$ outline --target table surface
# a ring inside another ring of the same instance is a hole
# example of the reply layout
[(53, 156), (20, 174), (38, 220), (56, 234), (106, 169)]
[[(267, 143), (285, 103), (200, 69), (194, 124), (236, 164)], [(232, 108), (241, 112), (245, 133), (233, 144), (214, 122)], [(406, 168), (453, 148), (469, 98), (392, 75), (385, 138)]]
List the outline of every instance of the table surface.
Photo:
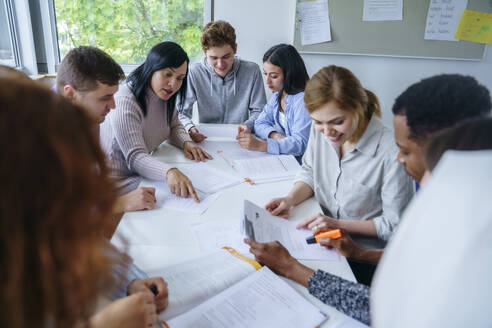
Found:
[[(204, 213), (200, 215), (160, 208), (152, 210), (126, 213), (119, 223), (111, 242), (121, 250), (127, 252), (138, 266), (145, 271), (149, 271), (195, 258), (200, 255), (200, 249), (195, 239), (191, 228), (192, 224), (214, 221), (238, 219), (240, 216), (243, 200), (247, 199), (261, 206), (265, 205), (270, 199), (286, 195), (292, 187), (292, 180), (281, 181), (253, 185), (242, 183), (221, 191), (219, 197)], [(321, 327), (335, 327), (346, 317), (341, 313), (310, 295), (306, 288), (292, 281), (285, 279), (291, 286), (330, 317)], [(321, 269), (354, 282), (355, 278), (345, 258), (341, 257), (341, 261), (300, 261), (313, 269)], [(165, 142), (152, 154), (156, 159), (169, 163), (187, 163), (191, 165), (195, 162), (186, 159), (181, 150)], [(289, 220), (298, 221), (321, 211), (320, 206), (313, 197), (292, 209)], [(227, 172), (235, 173), (233, 169), (225, 159), (214, 154), (214, 159), (210, 162), (215, 166)], [(231, 125), (209, 125), (230, 130)], [(229, 139), (208, 137), (210, 141), (218, 140), (224, 141)]]

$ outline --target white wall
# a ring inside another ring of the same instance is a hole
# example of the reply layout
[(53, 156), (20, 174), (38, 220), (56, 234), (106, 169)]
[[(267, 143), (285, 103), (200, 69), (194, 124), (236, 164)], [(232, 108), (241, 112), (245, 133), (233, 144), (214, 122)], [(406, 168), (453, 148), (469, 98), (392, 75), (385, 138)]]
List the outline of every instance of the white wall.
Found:
[[(317, 55), (304, 54), (303, 56), (310, 76), (317, 72), (321, 67), (333, 64), (349, 68), (361, 81), (364, 87), (375, 92), (380, 99), (383, 110), (383, 120), (391, 127), (392, 114), (391, 109), (394, 99), (410, 85), (425, 77), (443, 73), (459, 73), (473, 76), (492, 91), (492, 48), (488, 52), (484, 61), (464, 61), (417, 59), (365, 56)], [(241, 58), (257, 62), (261, 68), (263, 53), (271, 46), (278, 43), (293, 43), (295, 7), (296, 0), (215, 0), (214, 13), (214, 20), (222, 19), (231, 23), (236, 29), (238, 48), (238, 54)]]

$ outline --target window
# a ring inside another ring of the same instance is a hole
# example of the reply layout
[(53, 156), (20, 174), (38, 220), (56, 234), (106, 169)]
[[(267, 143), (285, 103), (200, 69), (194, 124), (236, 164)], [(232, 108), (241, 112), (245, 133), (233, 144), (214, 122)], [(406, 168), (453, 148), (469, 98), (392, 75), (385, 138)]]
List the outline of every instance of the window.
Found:
[(9, 17), (7, 9), (7, 3), (0, 0), (0, 31), (3, 31), (0, 34), (0, 64), (11, 66), (16, 66), (16, 63), (12, 43), (12, 35), (13, 31), (10, 27), (12, 23), (9, 23)]
[(193, 61), (201, 56), (200, 38), (204, 23), (205, 8), (210, 0), (97, 0), (74, 1), (70, 0), (53, 0), (56, 19), (59, 52), (61, 59), (71, 48), (83, 45), (90, 45), (98, 47), (109, 53), (119, 64), (139, 64), (144, 61), (147, 53), (152, 46), (162, 41), (169, 40), (179, 43), (185, 50)]

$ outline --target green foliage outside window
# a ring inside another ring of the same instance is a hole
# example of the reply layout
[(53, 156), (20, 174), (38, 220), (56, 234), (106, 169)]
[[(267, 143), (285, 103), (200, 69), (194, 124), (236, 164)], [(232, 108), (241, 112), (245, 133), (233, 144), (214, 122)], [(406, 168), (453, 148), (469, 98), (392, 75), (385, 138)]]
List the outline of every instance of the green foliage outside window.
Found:
[(116, 61), (122, 64), (138, 64), (144, 61), (147, 53), (153, 45), (163, 41), (173, 41), (181, 45), (189, 55), (190, 60), (194, 61), (201, 56), (200, 39), (203, 27), (204, 0), (62, 0), (54, 0), (55, 7), (60, 54), (62, 58), (71, 48), (83, 45), (90, 45), (98, 47), (110, 54)]

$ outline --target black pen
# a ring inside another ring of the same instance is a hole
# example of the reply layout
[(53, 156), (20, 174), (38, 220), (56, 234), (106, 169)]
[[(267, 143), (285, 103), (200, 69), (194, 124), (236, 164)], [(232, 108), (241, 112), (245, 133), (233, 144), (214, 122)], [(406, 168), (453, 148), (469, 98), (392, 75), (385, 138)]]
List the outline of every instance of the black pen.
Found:
[(158, 295), (158, 290), (156, 285), (155, 284), (151, 284), (149, 287), (150, 291), (156, 296)]

